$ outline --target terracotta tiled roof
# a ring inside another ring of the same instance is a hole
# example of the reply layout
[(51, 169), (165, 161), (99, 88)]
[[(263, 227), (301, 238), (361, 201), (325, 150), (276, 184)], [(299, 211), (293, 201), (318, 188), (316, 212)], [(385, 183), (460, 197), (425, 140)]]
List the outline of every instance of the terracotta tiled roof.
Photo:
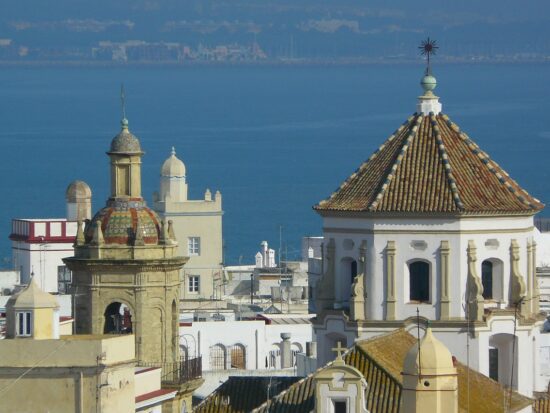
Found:
[[(417, 342), (414, 337), (402, 329), (398, 329), (393, 332), (372, 339), (359, 342), (344, 355), (345, 363), (358, 369), (364, 375), (368, 385), (366, 394), (367, 402), (367, 409), (372, 413), (396, 413), (400, 412), (402, 385), (402, 377), (401, 372), (405, 357), (411, 346)], [(508, 400), (509, 393), (501, 385), (487, 377), (471, 369), (457, 362), (459, 394), (459, 412), (494, 413), (504, 412), (503, 400)], [(314, 408), (314, 387), (313, 374), (292, 385), (286, 390), (272, 398), (269, 403), (265, 403), (253, 411), (264, 413), (310, 413)], [(530, 405), (534, 401), (513, 391), (510, 412), (517, 412)], [(468, 410), (468, 394), (467, 390), (468, 376), (470, 383), (470, 407)]]
[(314, 207), (317, 211), (343, 211), (474, 214), (512, 214), (533, 213), (543, 208), (543, 204), (531, 196), (522, 188), (445, 115), (429, 115), (415, 114), (410, 118), (328, 198)]

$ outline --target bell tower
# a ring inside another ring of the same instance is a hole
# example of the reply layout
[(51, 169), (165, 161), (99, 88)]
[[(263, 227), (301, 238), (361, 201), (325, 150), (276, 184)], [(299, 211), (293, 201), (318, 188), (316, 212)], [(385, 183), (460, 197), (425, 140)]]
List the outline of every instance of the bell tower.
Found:
[(200, 359), (182, 360), (179, 353), (179, 317), (180, 271), (189, 258), (177, 255), (177, 245), (170, 221), (166, 222), (147, 206), (141, 195), (141, 159), (143, 155), (139, 140), (129, 130), (128, 122), (124, 116), (120, 133), (114, 137), (107, 153), (110, 159), (111, 179), (111, 193), (105, 205), (85, 226), (79, 220), (74, 256), (63, 260), (73, 273), (72, 290), (75, 298), (76, 334), (133, 334), (135, 338), (136, 358), (139, 365), (163, 368), (163, 386), (179, 391), (177, 396), (170, 406), (163, 406), (163, 412), (181, 411), (181, 404), (191, 397), (191, 393), (202, 383)]

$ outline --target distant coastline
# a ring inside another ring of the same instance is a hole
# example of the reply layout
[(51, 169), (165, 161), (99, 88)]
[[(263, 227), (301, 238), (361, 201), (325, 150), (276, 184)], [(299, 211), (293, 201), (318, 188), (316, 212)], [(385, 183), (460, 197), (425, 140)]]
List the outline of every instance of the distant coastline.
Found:
[[(0, 67), (12, 67), (16, 66), (25, 67), (53, 67), (57, 66), (64, 67), (128, 67), (149, 66), (160, 67), (164, 66), (171, 67), (206, 66), (351, 66), (374, 65), (420, 65), (425, 64), (416, 57), (414, 58), (328, 58), (310, 59), (288, 58), (253, 60), (227, 61), (196, 60), (176, 61), (153, 61), (145, 60), (125, 62), (115, 61), (71, 60), (0, 60)], [(438, 65), (453, 64), (532, 64), (550, 63), (550, 56), (533, 58), (516, 58), (512, 57), (502, 58), (478, 57), (464, 57), (438, 58)]]

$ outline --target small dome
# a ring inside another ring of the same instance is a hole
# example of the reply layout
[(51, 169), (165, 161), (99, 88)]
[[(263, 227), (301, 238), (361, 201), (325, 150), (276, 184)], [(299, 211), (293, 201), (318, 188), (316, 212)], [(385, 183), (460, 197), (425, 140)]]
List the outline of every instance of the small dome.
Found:
[(170, 177), (185, 177), (186, 169), (184, 164), (178, 157), (177, 159), (176, 153), (174, 147), (172, 147), (172, 151), (170, 157), (167, 158), (163, 164), (161, 170), (161, 176)]
[[(420, 346), (415, 343), (410, 349), (405, 359), (404, 366), (404, 373), (414, 375), (418, 375), (421, 369), (422, 374), (452, 374), (455, 370), (452, 359), (452, 355), (445, 345), (434, 336), (430, 327), (428, 327), (424, 336), (420, 342)], [(420, 358), (419, 355), (419, 346), (420, 348)]]
[(113, 138), (110, 148), (110, 153), (142, 153), (141, 147), (138, 138), (131, 133), (128, 128), (128, 121), (124, 118), (121, 123), (122, 127), (121, 132)]
[(85, 239), (87, 244), (91, 242), (93, 238), (93, 232), (97, 222), (100, 222), (105, 244), (110, 244), (133, 245), (136, 238), (136, 234), (138, 227), (138, 221), (141, 228), (144, 244), (149, 245), (156, 245), (159, 241), (161, 228), (160, 219), (154, 211), (148, 208), (143, 200), (138, 201), (126, 200), (112, 199), (108, 201), (107, 206), (100, 210), (87, 225), (85, 231)]
[(33, 276), (30, 281), (29, 285), (18, 293), (11, 297), (6, 304), (6, 308), (22, 309), (45, 308), (59, 308), (59, 304), (56, 298), (52, 295), (42, 290), (36, 282), (34, 276)]
[(79, 199), (90, 199), (92, 195), (91, 190), (88, 184), (83, 181), (77, 180), (69, 184), (66, 190), (66, 197), (67, 201), (75, 201)]

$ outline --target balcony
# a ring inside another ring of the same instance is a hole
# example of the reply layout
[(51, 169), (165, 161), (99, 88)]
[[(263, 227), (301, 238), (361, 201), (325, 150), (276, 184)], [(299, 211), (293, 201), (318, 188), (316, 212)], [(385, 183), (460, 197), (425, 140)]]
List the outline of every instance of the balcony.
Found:
[(142, 367), (157, 367), (162, 369), (161, 381), (163, 385), (180, 385), (202, 377), (202, 359), (200, 356), (195, 358), (191, 358), (177, 362), (171, 363), (155, 363), (139, 362), (138, 365)]

